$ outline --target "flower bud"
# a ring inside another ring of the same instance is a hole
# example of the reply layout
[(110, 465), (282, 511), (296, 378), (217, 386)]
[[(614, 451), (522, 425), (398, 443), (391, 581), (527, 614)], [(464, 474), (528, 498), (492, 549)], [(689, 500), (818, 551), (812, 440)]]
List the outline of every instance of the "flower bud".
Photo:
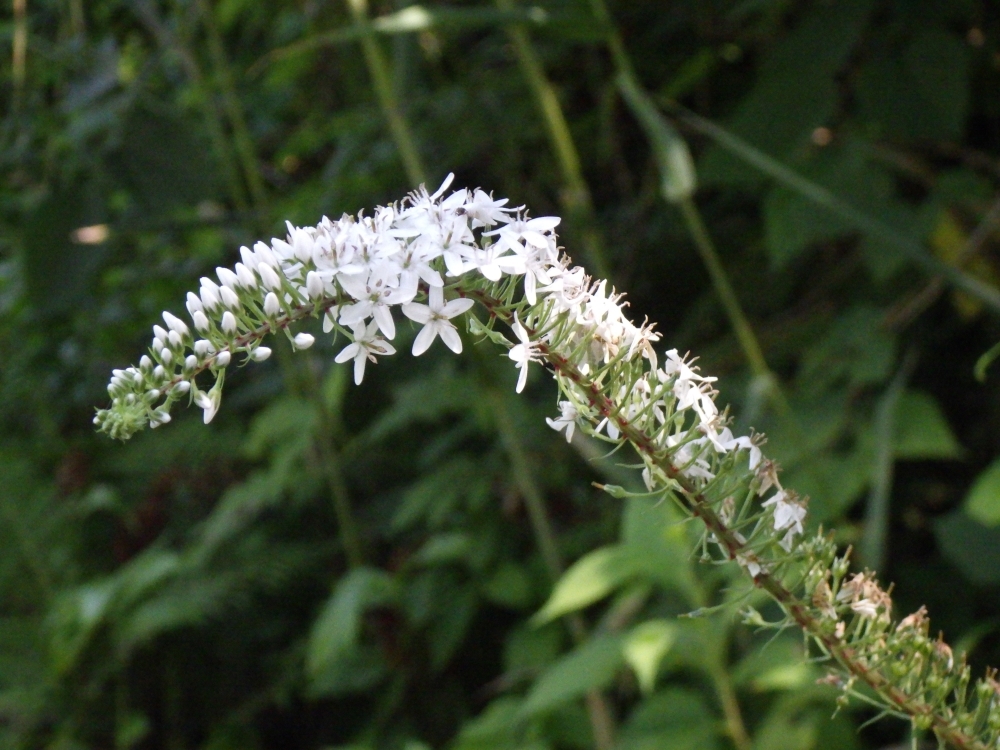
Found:
[(170, 330), (176, 332), (181, 336), (185, 336), (189, 335), (189, 330), (186, 324), (179, 318), (166, 311), (162, 313), (163, 318)]
[(187, 298), (186, 305), (189, 312), (192, 316), (197, 312), (203, 311), (203, 306), (202, 302), (198, 296), (192, 292), (187, 292)]
[(152, 361), (148, 355), (143, 355), (140, 359), (140, 367), (143, 371), (147, 371), (151, 369), (153, 365)]
[(206, 310), (213, 311), (220, 306), (219, 287), (215, 282), (206, 277), (201, 277), (200, 297), (204, 307)]
[(280, 303), (276, 294), (270, 291), (266, 296), (264, 302), (264, 310), (265, 314), (271, 317), (276, 317), (281, 311)]
[(233, 271), (224, 267), (217, 267), (216, 272), (223, 288), (227, 288), (231, 290), (240, 285), (239, 279)]
[(193, 354), (186, 356), (184, 365), (185, 369), (192, 370), (198, 365), (198, 358)]
[(237, 276), (242, 286), (249, 290), (255, 290), (257, 287), (257, 282), (256, 277), (252, 271), (243, 263), (237, 263), (235, 267)]
[(176, 330), (171, 330), (168, 335), (168, 341), (171, 347), (181, 347), (183, 343), (183, 340), (180, 334)]
[(266, 263), (261, 263), (258, 267), (258, 273), (260, 274), (262, 282), (265, 288), (269, 290), (273, 290), (280, 289), (281, 285), (281, 280), (278, 274), (272, 266)]
[(258, 273), (260, 264), (267, 264), (273, 266), (279, 265), (279, 261), (275, 256), (270, 247), (265, 243), (259, 240), (253, 247), (258, 259)]
[(252, 271), (257, 267), (258, 260), (254, 252), (246, 246), (241, 246), (239, 251), (243, 263)]
[(309, 271), (306, 277), (306, 288), (308, 296), (312, 299), (320, 299), (324, 293), (324, 287), (322, 279), (318, 273), (314, 271)]
[(194, 326), (198, 331), (203, 333), (208, 331), (210, 327), (210, 323), (207, 317), (201, 310), (194, 312), (192, 316)]
[(269, 347), (261, 346), (251, 352), (250, 357), (256, 362), (263, 362), (271, 356), (272, 351)]
[(237, 322), (235, 317), (231, 312), (227, 310), (222, 317), (221, 326), (223, 332), (229, 335), (234, 335), (237, 330)]
[(160, 355), (161, 361), (163, 365), (168, 366), (171, 364), (173, 355), (170, 349), (165, 347), (160, 351)]
[(154, 325), (153, 328), (154, 338), (158, 339), (162, 341), (166, 341), (168, 337), (167, 331), (162, 327), (158, 325)]
[(182, 394), (186, 393), (190, 390), (191, 386), (190, 381), (185, 380), (181, 380), (173, 387), (177, 392)]
[(215, 351), (210, 341), (203, 339), (194, 342), (193, 349), (196, 355), (200, 357), (204, 357), (209, 354)]
[(232, 289), (227, 286), (220, 287), (220, 297), (223, 305), (231, 310), (238, 309), (242, 306), (239, 297)]
[(154, 377), (158, 380), (164, 380), (166, 376), (166, 372), (165, 368), (161, 365), (156, 365), (153, 371)]
[(302, 332), (295, 335), (293, 339), (293, 347), (298, 350), (303, 350), (307, 349), (313, 345), (315, 341), (315, 337), (310, 334)]
[(216, 355), (214, 362), (215, 365), (219, 367), (227, 367), (231, 360), (231, 353), (227, 350), (223, 350)]

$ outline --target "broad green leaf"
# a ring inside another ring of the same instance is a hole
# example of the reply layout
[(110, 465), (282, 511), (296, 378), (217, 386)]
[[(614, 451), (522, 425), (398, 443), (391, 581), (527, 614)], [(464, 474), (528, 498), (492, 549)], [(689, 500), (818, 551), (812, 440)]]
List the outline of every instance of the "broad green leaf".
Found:
[(625, 637), (622, 647), (625, 660), (635, 673), (642, 691), (647, 694), (653, 690), (661, 661), (674, 644), (676, 639), (676, 629), (674, 623), (661, 619), (645, 621), (634, 627)]
[(965, 499), (963, 507), (966, 513), (973, 519), (987, 526), (993, 526), (1000, 525), (1000, 459), (996, 459), (977, 477)]
[(505, 561), (496, 568), (480, 589), (482, 595), (490, 602), (514, 609), (523, 609), (531, 605), (534, 595), (534, 588), (532, 578), (525, 566), (512, 561)]
[[(934, 526), (935, 537), (944, 556), (961, 571), (968, 580), (981, 585), (989, 585), (1000, 583), (1000, 528), (994, 525), (985, 525), (960, 509), (936, 520)], [(997, 463), (989, 468), (996, 472)]]
[(877, 132), (889, 138), (942, 140), (961, 137), (969, 102), (968, 49), (956, 35), (944, 29), (926, 28), (919, 31), (904, 45), (886, 35), (876, 37), (872, 56), (861, 69), (857, 86), (860, 115)]
[(517, 672), (521, 671), (536, 672), (554, 662), (558, 657), (563, 645), (565, 628), (559, 623), (541, 627), (519, 626), (508, 635), (504, 648), (504, 671), (509, 672)]
[[(826, 124), (836, 107), (838, 95), (836, 77), (861, 37), (860, 33), (867, 23), (872, 3), (865, 0), (833, 5), (816, 4), (804, 15), (802, 20), (777, 46), (767, 61), (762, 65), (756, 82), (740, 103), (728, 125), (733, 132), (773, 157), (788, 157), (800, 152), (816, 127)], [(737, 157), (714, 145), (707, 150), (700, 164), (699, 175), (704, 183), (726, 184), (759, 183), (761, 174)]]
[[(765, 237), (770, 259), (774, 267), (782, 268), (811, 245), (853, 233), (856, 229), (852, 222), (829, 211), (819, 210), (811, 199), (788, 186), (776, 185), (767, 195), (764, 202)], [(884, 169), (870, 162), (867, 150), (861, 144), (849, 142), (842, 146), (830, 146), (812, 154), (812, 158), (800, 167), (802, 175), (827, 189), (847, 202), (883, 219), (897, 218), (886, 216), (893, 188), (891, 176)], [(892, 249), (879, 246), (883, 252), (892, 253)]]
[(720, 719), (715, 716), (700, 693), (692, 688), (672, 687), (645, 698), (631, 713), (621, 729), (617, 747), (621, 750), (715, 750), (720, 747), (719, 733)]
[(638, 573), (641, 568), (640, 560), (626, 547), (618, 545), (600, 548), (589, 553), (572, 565), (561, 577), (544, 606), (532, 619), (533, 624), (542, 625), (570, 612), (576, 611), (602, 599)]
[(624, 663), (621, 637), (616, 635), (602, 635), (587, 641), (561, 658), (544, 671), (532, 687), (518, 713), (525, 718), (548, 711), (564, 703), (582, 696), (591, 689), (604, 687), (609, 684)]
[(627, 500), (622, 522), (621, 546), (631, 553), (636, 562), (638, 572), (665, 588), (678, 592), (693, 604), (698, 598), (697, 587), (690, 560), (691, 539), (689, 529), (677, 508), (670, 501), (642, 497)]
[(776, 690), (791, 690), (811, 686), (821, 674), (816, 667), (808, 662), (802, 648), (801, 639), (792, 634), (767, 641), (766, 646), (757, 643), (732, 671), (733, 682), (738, 687), (746, 686), (755, 691), (760, 692)]
[(311, 678), (316, 678), (344, 653), (356, 648), (360, 637), (361, 619), (367, 608), (394, 603), (398, 594), (398, 586), (394, 579), (384, 571), (368, 567), (361, 567), (348, 572), (338, 583), (333, 594), (324, 606), (312, 627), (306, 650), (306, 669)]
[(901, 396), (896, 409), (896, 420), (894, 442), (894, 453), (897, 459), (943, 459), (960, 457), (961, 449), (944, 416), (936, 400), (925, 392), (914, 390), (907, 390)]
[(473, 541), (469, 534), (461, 532), (451, 532), (433, 535), (418, 551), (412, 559), (413, 563), (424, 565), (436, 565), (461, 562), (467, 559), (472, 549)]

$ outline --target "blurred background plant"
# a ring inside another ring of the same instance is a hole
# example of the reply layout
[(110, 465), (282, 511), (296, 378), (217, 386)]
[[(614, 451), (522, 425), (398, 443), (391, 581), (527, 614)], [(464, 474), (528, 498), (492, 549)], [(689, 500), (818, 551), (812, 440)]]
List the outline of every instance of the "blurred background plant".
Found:
[(927, 603), (938, 627), (978, 665), (1000, 665), (1000, 390), (995, 372), (975, 380), (975, 361), (1000, 338), (1000, 97), (1000, 12), (987, 0), (767, 0), (406, 2), (242, 0), (14, 0), (3, 22), (0, 243), (0, 747), (231, 748), (306, 747), (407, 748), (876, 748), (905, 740), (907, 729), (857, 705), (841, 713), (794, 633), (762, 634), (738, 623), (741, 604), (760, 603), (728, 569), (697, 564), (696, 533), (665, 504), (608, 498), (591, 481), (636, 486), (636, 477), (579, 434), (570, 446), (543, 421), (556, 413), (554, 388), (536, 373), (525, 397), (513, 395), (514, 372), (482, 346), (458, 360), (440, 353), (380, 363), (357, 389), (324, 342), (295, 356), (279, 342), (274, 360), (231, 377), (226, 407), (208, 428), (196, 410), (123, 446), (94, 434), (90, 421), (112, 367), (138, 358), (162, 309), (180, 310), (185, 292), (255, 239), (284, 234), (284, 219), (303, 224), (395, 199), (454, 170), (458, 185), (481, 186), (541, 214), (563, 215), (562, 238), (572, 256), (629, 293), (633, 317), (657, 320), (667, 345), (699, 354), (743, 428), (763, 430), (790, 486), (811, 496), (810, 514), (896, 585), (896, 601), (909, 612)]

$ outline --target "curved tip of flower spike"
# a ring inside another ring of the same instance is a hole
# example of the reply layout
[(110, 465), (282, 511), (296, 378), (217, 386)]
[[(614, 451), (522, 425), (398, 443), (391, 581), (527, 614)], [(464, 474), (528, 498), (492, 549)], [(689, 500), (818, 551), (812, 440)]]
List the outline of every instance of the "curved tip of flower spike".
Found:
[(125, 441), (148, 425), (148, 417), (144, 407), (131, 407), (124, 405), (116, 405), (109, 409), (97, 410), (93, 422), (99, 431), (114, 439)]

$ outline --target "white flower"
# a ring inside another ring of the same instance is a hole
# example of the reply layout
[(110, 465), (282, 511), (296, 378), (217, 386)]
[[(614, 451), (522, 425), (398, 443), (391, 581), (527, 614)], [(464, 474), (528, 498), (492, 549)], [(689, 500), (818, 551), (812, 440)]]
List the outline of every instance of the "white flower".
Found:
[(280, 313), (281, 309), (280, 303), (277, 295), (273, 292), (269, 292), (265, 297), (263, 307), (265, 314), (271, 317), (275, 317)]
[(793, 494), (782, 489), (762, 504), (763, 508), (773, 506), (774, 526), (775, 531), (788, 530), (780, 545), (789, 552), (796, 535), (804, 532), (803, 522), (806, 516), (806, 510), (803, 504), (797, 501)]
[(221, 390), (214, 388), (208, 393), (201, 391), (197, 391), (194, 398), (194, 403), (198, 406), (203, 409), (203, 419), (205, 425), (211, 422), (218, 410), (221, 402)]
[(304, 350), (309, 348), (315, 343), (315, 337), (312, 335), (304, 332), (300, 332), (293, 337), (293, 347), (297, 350)]
[(366, 363), (369, 359), (376, 363), (376, 355), (388, 355), (396, 353), (394, 347), (376, 335), (379, 329), (378, 322), (374, 320), (366, 326), (362, 322), (352, 326), (354, 341), (346, 347), (336, 356), (335, 361), (339, 363), (345, 362), (349, 359), (354, 358), (354, 379), (356, 384), (360, 385), (363, 379)]
[(526, 330), (520, 322), (515, 311), (512, 329), (520, 342), (512, 347), (508, 353), (509, 358), (514, 361), (520, 372), (515, 392), (521, 393), (527, 380), (529, 362), (536, 357), (537, 344), (531, 341)]
[(426, 351), (438, 335), (447, 346), (456, 354), (462, 352), (462, 342), (455, 325), (449, 320), (466, 312), (474, 305), (473, 299), (461, 298), (444, 302), (442, 287), (430, 286), (428, 294), (428, 304), (410, 303), (402, 305), (402, 311), (408, 318), (423, 325), (413, 342), (412, 355), (418, 356)]
[(569, 444), (572, 440), (579, 414), (575, 406), (570, 401), (559, 401), (559, 407), (561, 412), (559, 417), (555, 419), (546, 417), (546, 423), (553, 429), (558, 431), (565, 430), (566, 440)]

